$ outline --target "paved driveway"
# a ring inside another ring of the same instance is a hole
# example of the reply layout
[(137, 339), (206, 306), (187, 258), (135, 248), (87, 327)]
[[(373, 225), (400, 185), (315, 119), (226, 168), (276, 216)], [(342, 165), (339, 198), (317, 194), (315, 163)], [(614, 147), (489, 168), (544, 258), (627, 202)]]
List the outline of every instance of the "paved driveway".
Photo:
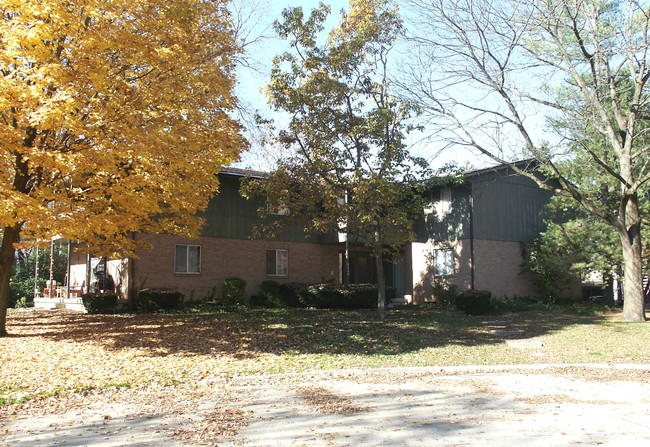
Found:
[(134, 446), (156, 445), (347, 446), (371, 445), (378, 446), (530, 446), (581, 445), (650, 446), (650, 372), (647, 367), (581, 366), (542, 366), (528, 367), (438, 368), (404, 368), (243, 377), (225, 382), (206, 382), (151, 389), (119, 390), (75, 397), (64, 403), (58, 401), (35, 403), (30, 407), (18, 409), (1, 424), (0, 433), (5, 444), (19, 446), (51, 445)]

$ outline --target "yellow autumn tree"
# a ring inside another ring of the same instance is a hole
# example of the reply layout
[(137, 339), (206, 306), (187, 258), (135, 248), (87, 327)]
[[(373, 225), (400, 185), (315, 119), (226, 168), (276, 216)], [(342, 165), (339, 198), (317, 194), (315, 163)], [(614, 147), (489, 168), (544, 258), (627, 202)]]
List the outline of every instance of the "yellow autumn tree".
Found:
[(16, 243), (35, 243), (56, 235), (85, 242), (98, 254), (133, 251), (131, 231), (164, 232), (185, 235), (197, 234), (200, 223), (195, 216), (216, 190), (219, 167), (235, 160), (246, 145), (237, 122), (228, 114), (235, 108), (233, 59), (239, 54), (227, 9), (228, 0), (22, 0), (0, 0), (0, 229), (2, 236), (0, 251), (0, 334), (4, 336), (9, 282)]

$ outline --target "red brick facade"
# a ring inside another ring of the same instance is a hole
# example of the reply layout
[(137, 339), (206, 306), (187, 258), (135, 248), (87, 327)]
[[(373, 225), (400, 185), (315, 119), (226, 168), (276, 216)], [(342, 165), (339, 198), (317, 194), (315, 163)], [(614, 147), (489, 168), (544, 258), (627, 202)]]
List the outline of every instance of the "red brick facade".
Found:
[[(518, 296), (536, 297), (539, 293), (535, 285), (535, 279), (532, 273), (525, 272), (523, 266), (522, 242), (475, 239), (473, 243), (474, 261), (474, 290), (489, 290), (495, 297), (502, 298)], [(471, 248), (469, 239), (448, 243), (413, 243), (410, 252), (411, 270), (413, 285), (413, 300), (416, 304), (433, 300), (432, 284), (436, 282), (456, 285), (459, 291), (468, 290), (472, 287)], [(434, 251), (441, 248), (452, 248), (455, 255), (455, 274), (448, 276), (434, 276)], [(574, 298), (580, 295), (580, 283), (576, 282), (561, 292), (560, 298)]]
[[(152, 250), (139, 250), (137, 258), (131, 260), (131, 271), (133, 275), (133, 288), (138, 289), (149, 287), (177, 289), (183, 293), (186, 301), (197, 300), (222, 293), (224, 279), (230, 277), (240, 277), (247, 281), (246, 292), (248, 296), (259, 293), (262, 281), (269, 279), (282, 283), (293, 282), (313, 283), (331, 280), (339, 281), (339, 263), (338, 246), (306, 243), (216, 238), (205, 237), (196, 239), (190, 239), (167, 235), (138, 235), (138, 239), (142, 240), (152, 245)], [(174, 272), (176, 244), (201, 245), (201, 268), (199, 274), (178, 274)], [(288, 276), (266, 275), (266, 253), (267, 249), (286, 249), (288, 253)]]

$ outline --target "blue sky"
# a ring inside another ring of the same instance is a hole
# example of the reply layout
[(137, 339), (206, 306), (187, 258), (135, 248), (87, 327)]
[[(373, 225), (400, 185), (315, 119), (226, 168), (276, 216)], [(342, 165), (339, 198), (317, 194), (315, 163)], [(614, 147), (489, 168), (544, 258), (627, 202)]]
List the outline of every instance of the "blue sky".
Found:
[[(283, 10), (289, 7), (302, 7), (306, 15), (319, 4), (319, 0), (287, 1), (259, 0), (238, 0), (254, 12), (248, 21), (255, 25), (251, 35), (263, 34), (267, 36), (260, 42), (250, 46), (247, 50), (247, 57), (253, 68), (239, 68), (237, 94), (248, 111), (256, 110), (266, 118), (272, 118), (281, 124), (286, 119), (280, 114), (273, 112), (268, 106), (265, 95), (261, 91), (268, 81), (273, 57), (287, 48), (283, 41), (277, 38), (272, 28), (273, 21), (280, 18)], [(242, 156), (242, 161), (236, 165), (241, 167), (264, 170), (273, 169), (275, 159), (278, 155), (278, 149), (261, 146), (258, 142), (258, 135), (252, 122), (243, 123), (250, 129), (248, 137), (252, 144), (251, 150)], [(434, 167), (453, 160), (461, 164), (469, 162), (478, 167), (487, 164), (464, 149), (455, 148), (447, 151), (435, 159), (430, 161)], [(348, 0), (334, 0), (323, 2), (330, 6), (332, 11), (323, 33), (329, 32), (339, 21), (341, 9), (348, 10)], [(424, 135), (419, 135), (412, 138), (413, 152), (426, 158), (438, 151), (420, 141)]]

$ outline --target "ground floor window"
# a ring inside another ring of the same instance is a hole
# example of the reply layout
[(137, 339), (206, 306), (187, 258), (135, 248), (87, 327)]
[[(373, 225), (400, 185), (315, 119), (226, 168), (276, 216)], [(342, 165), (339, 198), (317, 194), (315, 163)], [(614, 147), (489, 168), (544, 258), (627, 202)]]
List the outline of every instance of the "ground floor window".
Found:
[(270, 249), (266, 251), (266, 274), (270, 276), (288, 276), (288, 250), (284, 249)]
[(201, 261), (201, 245), (183, 245), (179, 244), (175, 246), (175, 273), (188, 274), (186, 273), (195, 274), (200, 273)]
[(453, 250), (449, 249), (438, 249), (434, 251), (434, 274), (437, 276), (447, 276), (455, 274), (455, 262), (453, 252)]

